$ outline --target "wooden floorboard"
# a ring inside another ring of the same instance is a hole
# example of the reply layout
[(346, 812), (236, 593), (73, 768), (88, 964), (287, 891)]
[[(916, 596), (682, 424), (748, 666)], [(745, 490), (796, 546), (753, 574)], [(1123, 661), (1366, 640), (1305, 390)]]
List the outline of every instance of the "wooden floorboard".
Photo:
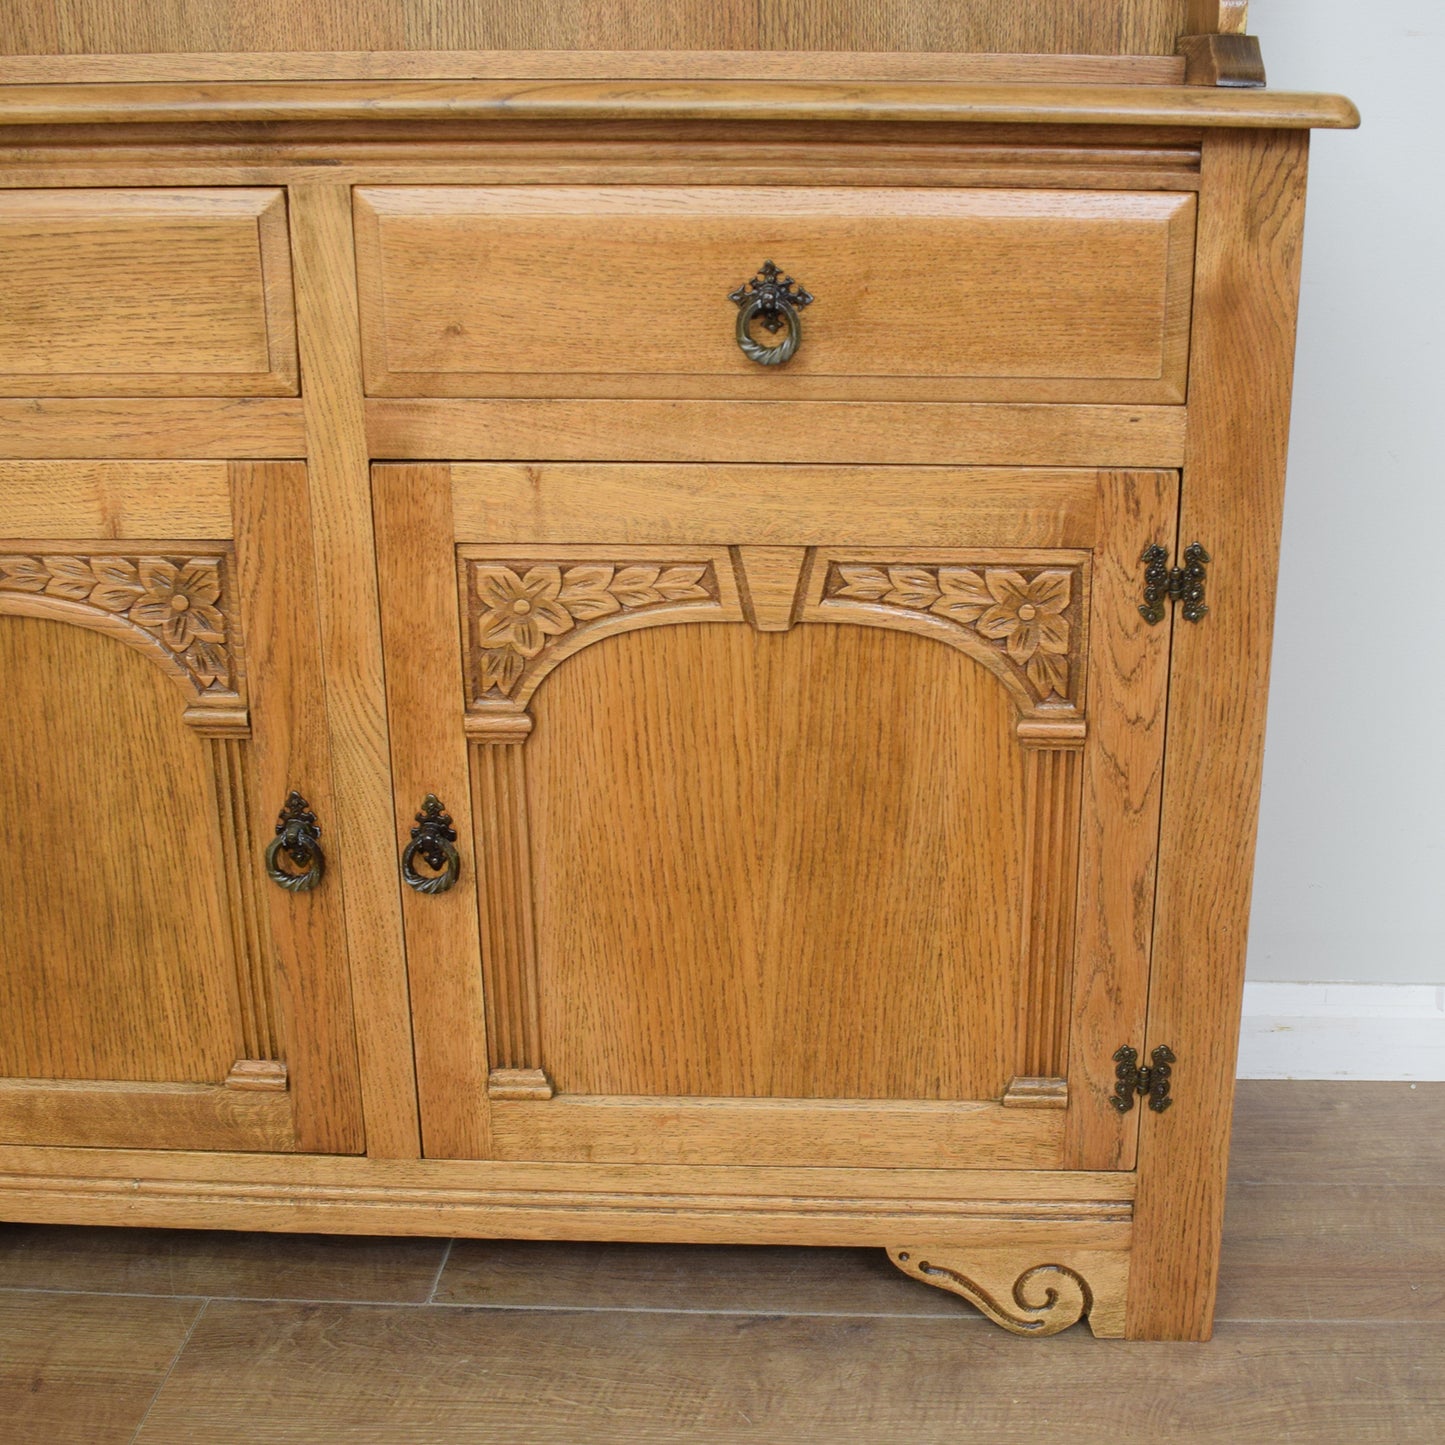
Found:
[(420, 1303), (428, 1299), (447, 1247), (445, 1240), (134, 1229), (12, 1225), (0, 1227), (0, 1289), (52, 1289), (105, 1293), (250, 1298)]
[(1227, 1325), (1211, 1345), (1134, 1345), (1095, 1341), (1079, 1327), (1042, 1345), (957, 1319), (775, 1318), (709, 1314), (395, 1308), (233, 1302), (210, 1306), (138, 1435), (138, 1445), (192, 1445), (200, 1421), (207, 1441), (270, 1445), (341, 1439), (352, 1445), (550, 1445), (808, 1441), (831, 1445), (953, 1445), (965, 1438), (1001, 1445), (1046, 1439), (1096, 1443), (1140, 1436), (1196, 1442), (1349, 1442), (1353, 1445), (1438, 1445), (1445, 1403), (1445, 1328)]
[[(1236, 1320), (1445, 1322), (1445, 1181), (1436, 1186), (1233, 1184), (1228, 1197), (1217, 1318)], [(1445, 1420), (1441, 1421), (1441, 1439), (1445, 1442)]]
[(91, 1295), (0, 1293), (0, 1440), (11, 1445), (126, 1445), (135, 1433), (203, 1306), (201, 1300), (116, 1298)]
[(1237, 1090), (1230, 1168), (1231, 1182), (1410, 1184), (1439, 1184), (1445, 1181), (1445, 1083), (1270, 1081), (1240, 1081)]
[(827, 1314), (981, 1317), (953, 1296), (921, 1288), (889, 1262), (883, 1250), (623, 1244), (556, 1244), (503, 1241), (457, 1241), (434, 1295), (437, 1303), (521, 1308), (701, 1311), (794, 1316)]
[(877, 1250), (550, 1244), (0, 1226), (0, 1443), (106, 1445), (110, 1442), (408, 1445), (768, 1442), (828, 1445), (1065, 1439), (1074, 1445), (1138, 1438), (1358, 1445), (1443, 1445), (1445, 1430), (1445, 1085), (1270, 1082), (1240, 1084), (1216, 1337), (1210, 1345), (1098, 1342), (1082, 1326), (1047, 1342), (1011, 1337), (953, 1297), (906, 1280)]

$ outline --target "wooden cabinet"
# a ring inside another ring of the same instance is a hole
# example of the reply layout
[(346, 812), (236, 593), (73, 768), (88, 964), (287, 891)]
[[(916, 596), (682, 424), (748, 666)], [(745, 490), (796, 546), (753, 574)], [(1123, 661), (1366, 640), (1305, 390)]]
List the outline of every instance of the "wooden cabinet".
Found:
[[(556, 1238), (868, 1245), (1019, 1333), (1208, 1337), (1222, 1207), (1282, 489), (1308, 128), (1356, 122), (1348, 101), (1190, 83), (1251, 48), (1241, 35), (1174, 35), (1157, 54), (1087, 56), (1083, 21), (1033, 55), (713, 54), (217, 55), (0, 61), (0, 647), (0, 913), (0, 1216), (28, 1220)], [(1191, 23), (1228, 28), (1240, 7), (1188, 6)], [(984, 1), (1004, 50), (1021, 10)]]
[[(1113, 1049), (1144, 1029), (1170, 620), (1153, 627), (1139, 614), (1141, 537), (1172, 552), (1179, 494), (1175, 472), (564, 465), (378, 466), (374, 478), (397, 804), (403, 829), (428, 793), (439, 797), (456, 832), (457, 887), (406, 899), (409, 954), (429, 962), (413, 989), (426, 1154), (571, 1161), (944, 1167), (1113, 1168), (1132, 1164), (1137, 1117), (1112, 1108)], [(457, 1043), (459, 1017), (475, 1021), (470, 1046)]]

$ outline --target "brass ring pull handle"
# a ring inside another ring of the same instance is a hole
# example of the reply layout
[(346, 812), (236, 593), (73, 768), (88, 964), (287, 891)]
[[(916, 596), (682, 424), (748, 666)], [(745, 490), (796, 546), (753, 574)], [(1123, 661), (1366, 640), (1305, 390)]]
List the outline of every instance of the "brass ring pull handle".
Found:
[[(417, 826), (411, 829), (411, 839), (402, 851), (401, 864), (403, 879), (407, 886), (420, 893), (430, 895), (446, 892), (456, 884), (460, 871), (460, 857), (455, 845), (457, 835), (451, 818), (436, 795), (428, 794), (419, 813), (415, 815)], [(419, 856), (433, 872), (429, 874), (419, 873), (413, 865)]]
[[(274, 883), (290, 892), (306, 892), (315, 889), (322, 882), (326, 862), (319, 841), (321, 829), (307, 802), (299, 792), (291, 791), (278, 818), (276, 835), (266, 848), (264, 858), (267, 875)], [(292, 872), (282, 867), (280, 860), (284, 854), (301, 872)]]
[[(812, 303), (815, 298), (790, 276), (784, 276), (771, 261), (767, 261), (756, 276), (728, 296), (739, 308), (735, 334), (737, 345), (750, 361), (767, 366), (784, 364), (795, 354), (803, 339), (799, 310)], [(787, 332), (780, 342), (764, 345), (753, 338), (749, 329), (755, 319), (769, 333)]]

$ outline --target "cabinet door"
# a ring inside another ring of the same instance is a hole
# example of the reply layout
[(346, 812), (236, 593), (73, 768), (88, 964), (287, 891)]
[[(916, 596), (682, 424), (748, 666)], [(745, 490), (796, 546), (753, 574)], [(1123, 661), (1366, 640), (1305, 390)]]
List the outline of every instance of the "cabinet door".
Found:
[(1169, 627), (1140, 615), (1144, 545), (1174, 546), (1175, 473), (982, 469), (559, 464), (377, 467), (375, 482), (392, 739), (426, 1151), (507, 1159), (1037, 1168), (1130, 1166), (1136, 1117), (1113, 1108), (1114, 1050), (1143, 1042)]
[[(8, 823), (0, 858), (0, 1142), (177, 1149), (360, 1151), (362, 1136), (337, 881), (326, 860), (331, 802), (321, 700), (305, 472), (303, 464), (0, 462), (0, 806)], [(294, 790), (321, 827), (314, 849), (298, 823), (267, 859), (279, 813)]]

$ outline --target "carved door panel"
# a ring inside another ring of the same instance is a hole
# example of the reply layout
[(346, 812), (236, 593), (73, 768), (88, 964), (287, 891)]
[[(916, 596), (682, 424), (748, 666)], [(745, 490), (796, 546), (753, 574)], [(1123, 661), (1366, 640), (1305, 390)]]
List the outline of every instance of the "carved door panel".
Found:
[(1115, 1049), (1142, 1042), (1170, 619), (1152, 626), (1140, 615), (1144, 544), (1173, 547), (1178, 483), (1174, 473), (996, 469), (621, 465), (378, 466), (375, 486), (393, 751), (425, 1147), (429, 1155), (628, 1162), (1118, 1168), (1132, 1164), (1136, 1118), (1112, 1107)]
[[(363, 1141), (335, 868), (325, 870), (330, 800), (303, 464), (20, 462), (0, 464), (0, 729), (5, 744), (0, 799), (7, 825), (0, 860), (0, 1143), (191, 1149), (359, 1152)], [(266, 860), (279, 812), (295, 790), (321, 826), (314, 847), (298, 822)]]

